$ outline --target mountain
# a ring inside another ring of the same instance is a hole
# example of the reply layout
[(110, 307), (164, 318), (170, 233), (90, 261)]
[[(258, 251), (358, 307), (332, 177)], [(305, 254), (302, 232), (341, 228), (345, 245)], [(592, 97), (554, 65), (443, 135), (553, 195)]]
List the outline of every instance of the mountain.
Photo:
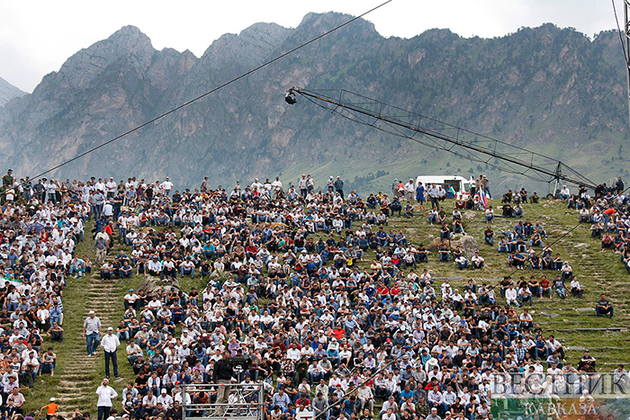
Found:
[(11, 100), (11, 99), (25, 95), (25, 93), (2, 78), (0, 76), (0, 107), (1, 107)]
[[(296, 180), (300, 173), (310, 173), (321, 183), (330, 175), (342, 175), (347, 187), (366, 192), (389, 185), (394, 177), (406, 179), (422, 174), (453, 173), (464, 175), (487, 173), (497, 188), (533, 184), (518, 174), (499, 172), (490, 164), (480, 164), (336, 117), (299, 97), (298, 105), (288, 106), (283, 99), (287, 88), (298, 86), (314, 90), (342, 88), (466, 128), (561, 160), (598, 183), (617, 175), (627, 176), (623, 146), (628, 140), (628, 118), (623, 57), (614, 31), (602, 32), (592, 40), (581, 33), (547, 24), (493, 39), (463, 38), (447, 30), (430, 30), (410, 39), (380, 37), (370, 22), (360, 20), (268, 66), (54, 172), (53, 177), (115, 176), (117, 180), (132, 175), (152, 181), (170, 176), (179, 188), (196, 187), (204, 176), (209, 176), (212, 185), (232, 186), (235, 182), (281, 175), (286, 184)], [(138, 28), (128, 26), (70, 57), (58, 71), (46, 75), (34, 91), (0, 108), (0, 167), (12, 167), (19, 175), (36, 174), (119, 135), (214, 88), (332, 28), (349, 18), (345, 14), (307, 14), (296, 29), (265, 23), (256, 24), (238, 34), (226, 34), (211, 44), (201, 57), (169, 49), (158, 51)]]

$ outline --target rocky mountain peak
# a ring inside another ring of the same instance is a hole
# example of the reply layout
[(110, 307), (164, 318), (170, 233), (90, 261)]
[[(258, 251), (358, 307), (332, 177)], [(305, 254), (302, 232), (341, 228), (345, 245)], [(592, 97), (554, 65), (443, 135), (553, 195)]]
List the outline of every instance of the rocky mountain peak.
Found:
[(18, 88), (14, 86), (2, 78), (0, 76), (0, 108), (6, 103), (12, 99), (18, 97), (25, 95), (26, 93), (22, 91)]
[(149, 38), (136, 27), (132, 26), (125, 26), (106, 39), (95, 43), (87, 48), (81, 50), (69, 58), (62, 66), (58, 72), (46, 76), (41, 84), (36, 90), (50, 82), (59, 83), (65, 88), (84, 89), (110, 65), (124, 57), (133, 57), (138, 64), (145, 70), (149, 64), (152, 55), (155, 51)]
[[(559, 158), (594, 180), (620, 174), (630, 176), (620, 144), (627, 144), (627, 110), (624, 64), (615, 33), (602, 33), (593, 40), (573, 30), (548, 25), (538, 28), (525, 28), (507, 36), (489, 39), (461, 37), (447, 30), (431, 30), (410, 39), (380, 37), (370, 22), (359, 20), (276, 63), (209, 96), (57, 172), (54, 177), (84, 177), (89, 174), (124, 176), (158, 179), (168, 174), (182, 187), (195, 185), (206, 175), (216, 184), (282, 174), (283, 182), (307, 171), (316, 178), (339, 173), (357, 190), (392, 182), (384, 173), (407, 177), (425, 173), (490, 173), (496, 186), (513, 185), (517, 176), (503, 174), (463, 158), (454, 157), (330, 115), (302, 99), (292, 108), (282, 100), (287, 89), (294, 85), (316, 90), (342, 88)], [(256, 24), (237, 34), (227, 34), (215, 41), (200, 58), (170, 49), (156, 51), (141, 30), (130, 25), (70, 57), (60, 70), (45, 77), (34, 93), (0, 107), (0, 166), (12, 167), (21, 174), (43, 169), (112, 138), (215, 87), (347, 21), (351, 17), (338, 13), (308, 14), (297, 28), (285, 28), (269, 23)], [(583, 152), (562, 156), (560, 150), (579, 150)], [(603, 165), (592, 165), (595, 156)]]

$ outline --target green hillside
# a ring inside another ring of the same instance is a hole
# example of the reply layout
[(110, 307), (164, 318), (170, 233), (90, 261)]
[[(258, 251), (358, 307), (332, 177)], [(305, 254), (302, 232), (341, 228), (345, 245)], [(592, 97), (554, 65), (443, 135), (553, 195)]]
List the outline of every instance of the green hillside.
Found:
[[(541, 221), (549, 236), (545, 242), (569, 262), (586, 292), (582, 299), (567, 298), (563, 301), (556, 296), (551, 300), (536, 300), (530, 309), (536, 322), (540, 323), (545, 336), (553, 333), (566, 348), (566, 359), (576, 364), (586, 347), (597, 360), (597, 368), (612, 371), (617, 363), (630, 363), (630, 355), (627, 350), (630, 291), (628, 287), (628, 275), (620, 261), (619, 255), (609, 251), (601, 252), (600, 243), (590, 238), (589, 225), (578, 225), (576, 212), (566, 209), (566, 204), (553, 200), (543, 200), (538, 204), (524, 204), (526, 218), (532, 221)], [(123, 314), (122, 297), (130, 287), (137, 287), (142, 279), (135, 275), (131, 280), (100, 281), (98, 274), (70, 280), (64, 292), (64, 325), (66, 341), (55, 349), (58, 356), (55, 377), (44, 376), (33, 390), (25, 391), (28, 410), (40, 409), (52, 395), (58, 398), (63, 412), (70, 412), (75, 406), (85, 410), (93, 410), (96, 402), (94, 391), (105, 374), (102, 351), (97, 358), (86, 358), (85, 340), (80, 336), (82, 321), (93, 308), (101, 318), (104, 327), (117, 325)], [(430, 254), (426, 267), (433, 273), (436, 291), (445, 278), (449, 278), (452, 286), (461, 289), (468, 279), (475, 279), (478, 284), (498, 285), (498, 279), (510, 274), (514, 278), (531, 275), (530, 270), (514, 271), (507, 268), (505, 254), (499, 255), (495, 247), (490, 247), (483, 243), (483, 232), (487, 226), (480, 211), (472, 220), (464, 219), (465, 231), (479, 242), (482, 256), (486, 259), (486, 267), (480, 271), (460, 270), (452, 263), (440, 263), (435, 253)], [(429, 224), (425, 215), (418, 211), (413, 219), (393, 217), (386, 229), (402, 230), (415, 246), (420, 242), (426, 245), (439, 235), (438, 228)], [(614, 303), (616, 316), (612, 319), (595, 317), (593, 308), (601, 293), (605, 293)], [(123, 382), (112, 382), (120, 393), (126, 382), (134, 379), (122, 345), (117, 354)], [(496, 218), (493, 228), (496, 232), (512, 228), (516, 220)], [(86, 241), (79, 244), (78, 254), (93, 257), (91, 239), (86, 234)], [(183, 290), (187, 292), (193, 286), (204, 288), (205, 284), (198, 279), (185, 278), (181, 282)], [(369, 251), (360, 265), (368, 265), (373, 254)], [(453, 200), (444, 203), (448, 215), (453, 209)], [(112, 249), (108, 258), (112, 258), (121, 247), (117, 245)], [(589, 244), (585, 249), (576, 248), (579, 243)], [(497, 207), (500, 201), (494, 200), (490, 204)], [(122, 247), (129, 254), (130, 248)], [(518, 315), (522, 309), (515, 309)]]

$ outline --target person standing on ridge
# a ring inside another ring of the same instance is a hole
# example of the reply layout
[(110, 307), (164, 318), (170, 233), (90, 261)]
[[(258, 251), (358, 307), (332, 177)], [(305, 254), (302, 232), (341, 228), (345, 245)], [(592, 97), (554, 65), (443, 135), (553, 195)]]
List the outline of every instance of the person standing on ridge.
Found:
[(166, 177), (166, 181), (161, 184), (163, 191), (164, 189), (164, 193), (166, 196), (170, 196), (170, 193), (174, 186), (175, 185), (171, 182), (169, 177)]
[(343, 189), (344, 184), (342, 180), (341, 181), (340, 176), (337, 176), (337, 178), (334, 183), (334, 187), (336, 192), (338, 192), (342, 199), (345, 199)]

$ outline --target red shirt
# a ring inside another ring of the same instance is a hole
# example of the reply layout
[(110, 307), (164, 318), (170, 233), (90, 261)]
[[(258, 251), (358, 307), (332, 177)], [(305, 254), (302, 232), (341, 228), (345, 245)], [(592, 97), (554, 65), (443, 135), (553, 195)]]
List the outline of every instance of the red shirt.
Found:
[(345, 335), (345, 330), (342, 328), (337, 328), (332, 331), (334, 336), (339, 340)]

